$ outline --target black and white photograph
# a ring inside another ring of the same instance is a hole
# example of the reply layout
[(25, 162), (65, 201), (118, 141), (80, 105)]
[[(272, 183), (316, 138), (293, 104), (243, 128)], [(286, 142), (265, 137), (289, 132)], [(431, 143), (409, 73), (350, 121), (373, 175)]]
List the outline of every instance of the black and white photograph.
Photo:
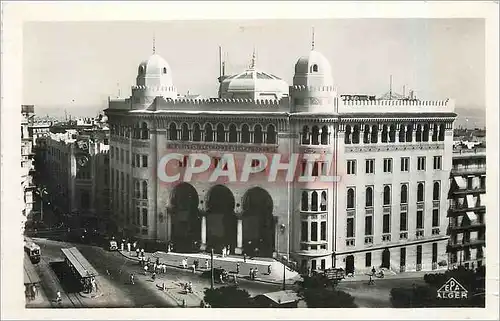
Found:
[[(463, 10), (464, 15), (411, 16), (410, 3), (406, 15), (384, 17), (373, 3), (365, 8), (378, 14), (370, 17), (315, 16), (296, 14), (279, 18), (250, 16), (250, 12), (286, 11), (287, 1), (266, 7), (266, 3), (232, 2), (224, 16), (207, 14), (205, 19), (189, 18), (188, 5), (178, 4), (186, 19), (159, 5), (151, 21), (144, 12), (154, 4), (145, 2), (143, 10), (107, 19), (86, 19), (105, 10), (96, 3), (74, 3), (71, 16), (28, 18), (18, 24), (15, 57), (20, 68), (2, 70), (2, 91), (14, 97), (2, 104), (2, 302), (19, 302), (23, 312), (40, 319), (47, 313), (76, 316), (90, 311), (95, 318), (117, 317), (101, 308), (114, 308), (126, 319), (136, 312), (167, 308), (183, 319), (194, 309), (257, 309), (256, 315), (233, 312), (223, 318), (257, 318), (271, 309), (293, 318), (293, 307), (311, 319), (318, 308), (364, 310), (363, 318), (374, 319), (381, 310), (386, 318), (404, 318), (408, 308), (414, 317), (428, 318), (427, 308), (440, 308), (440, 317), (461, 318), (478, 316), (459, 311), (477, 307), (481, 318), (498, 318), (498, 173), (498, 95), (497, 70), (491, 65), (492, 41), (498, 58), (498, 39), (491, 38), (491, 25), (498, 27), (498, 14)], [(223, 10), (224, 3), (192, 3), (194, 12), (199, 15), (202, 7)], [(15, 91), (7, 73), (18, 71)], [(310, 3), (320, 12), (329, 3)], [(250, 17), (229, 14), (239, 8)], [(498, 3), (483, 6), (498, 12)], [(21, 172), (21, 187), (12, 187)], [(196, 314), (211, 319), (213, 311)], [(443, 12), (457, 4), (440, 5)], [(168, 311), (154, 316), (169, 319)], [(106, 9), (129, 6), (116, 3)], [(82, 19), (73, 19), (81, 8)]]

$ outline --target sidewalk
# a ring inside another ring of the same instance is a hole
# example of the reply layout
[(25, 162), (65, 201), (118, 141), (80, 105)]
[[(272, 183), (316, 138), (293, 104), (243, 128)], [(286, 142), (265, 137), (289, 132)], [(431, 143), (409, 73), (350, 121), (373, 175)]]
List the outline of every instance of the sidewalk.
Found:
[[(397, 273), (393, 272), (385, 272), (384, 278), (380, 278), (374, 277), (373, 280), (396, 279), (407, 279), (418, 278), (423, 279), (425, 274), (440, 273), (444, 273), (444, 270), (433, 270), (431, 271), (418, 271)], [(355, 275), (352, 277), (347, 277), (341, 281), (344, 283), (347, 282), (353, 282), (366, 281), (370, 279), (369, 275), (365, 273), (360, 273)]]
[[(223, 257), (214, 254), (214, 268), (222, 268), (232, 274), (236, 274), (237, 263), (240, 263), (240, 269), (237, 275), (240, 278), (248, 278), (250, 270), (250, 268), (257, 268), (258, 272), (256, 276), (255, 281), (267, 283), (282, 284), (283, 280), (283, 272), (285, 272), (285, 280), (286, 284), (290, 285), (301, 279), (300, 275), (296, 272), (291, 270), (280, 262), (270, 259), (265, 258), (259, 259), (247, 259), (245, 263), (243, 257), (239, 256), (231, 256)], [(192, 253), (156, 252), (154, 253), (144, 253), (146, 260), (149, 256), (151, 262), (155, 262), (158, 257), (160, 263), (172, 267), (183, 269), (182, 260), (187, 257), (188, 265), (188, 270), (192, 270), (192, 266), (195, 260), (199, 260), (199, 266), (197, 272), (201, 272), (206, 271), (205, 266), (206, 259), (210, 265), (210, 255), (205, 253)], [(133, 251), (119, 251), (122, 255), (130, 259), (138, 261), (140, 260)], [(268, 267), (271, 266), (271, 273), (268, 275)]]

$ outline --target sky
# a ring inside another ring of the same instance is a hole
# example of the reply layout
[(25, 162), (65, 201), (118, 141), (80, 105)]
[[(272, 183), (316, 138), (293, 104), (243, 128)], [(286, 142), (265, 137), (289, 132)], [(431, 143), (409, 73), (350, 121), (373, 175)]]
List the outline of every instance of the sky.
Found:
[(309, 53), (311, 46), (313, 27), (315, 36), (315, 49), (323, 54), (331, 63), (334, 81), (340, 93), (382, 95), (389, 91), (391, 74), (393, 92), (413, 90), (419, 99), (455, 99), (457, 109), (470, 113), (472, 117), (485, 119), (485, 28), (483, 19), (339, 19), (317, 20), (215, 20), (182, 21), (64, 22), (30, 22), (25, 24), (23, 42), (23, 104), (35, 104), (37, 111), (78, 113), (89, 111), (89, 117), (106, 107), (108, 96), (128, 96), (135, 81), (138, 64), (152, 54), (153, 38), (155, 38), (156, 52), (168, 61), (172, 69), (174, 83), (180, 93), (195, 93), (207, 97), (216, 97), (219, 72), (219, 59), (218, 46), (222, 47), (229, 74), (241, 72), (249, 65), (254, 47), (257, 53), (257, 67), (282, 78), (292, 85), (294, 65), (298, 58)]

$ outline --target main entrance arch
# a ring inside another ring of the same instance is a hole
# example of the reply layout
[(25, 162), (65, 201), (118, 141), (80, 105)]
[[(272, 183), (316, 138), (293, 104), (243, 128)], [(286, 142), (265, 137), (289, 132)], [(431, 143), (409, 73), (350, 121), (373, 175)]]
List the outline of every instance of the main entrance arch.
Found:
[[(259, 187), (255, 187), (248, 190), (243, 197), (243, 248), (245, 252), (251, 255), (256, 255), (268, 257), (272, 257), (275, 247), (275, 226), (273, 214), (273, 201), (271, 195), (264, 189)], [(254, 253), (256, 248), (258, 253)]]
[(180, 252), (196, 250), (201, 238), (201, 225), (198, 208), (199, 198), (197, 191), (191, 184), (183, 182), (176, 186), (173, 190), (171, 201), (172, 216), (172, 235), (171, 240), (174, 242), (175, 250)]
[(225, 246), (230, 246), (231, 251), (234, 251), (236, 244), (236, 218), (234, 213), (235, 199), (233, 194), (230, 189), (223, 185), (214, 185), (208, 193), (207, 204), (207, 222), (206, 226), (207, 244), (209, 247), (213, 247), (216, 251), (220, 251), (221, 248)]

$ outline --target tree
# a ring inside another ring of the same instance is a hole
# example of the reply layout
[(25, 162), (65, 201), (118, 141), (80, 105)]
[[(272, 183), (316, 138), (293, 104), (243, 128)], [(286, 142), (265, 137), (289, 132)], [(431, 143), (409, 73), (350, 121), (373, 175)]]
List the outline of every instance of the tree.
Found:
[(206, 289), (204, 299), (211, 307), (216, 308), (248, 308), (252, 306), (253, 302), (247, 290), (240, 289), (235, 286), (226, 286), (218, 288), (210, 289)]
[(298, 292), (299, 296), (303, 298), (309, 308), (358, 308), (354, 301), (354, 297), (346, 292), (340, 291), (335, 289), (336, 283), (331, 281), (322, 274), (316, 274), (312, 276), (304, 276), (302, 281), (296, 283), (299, 287)]

